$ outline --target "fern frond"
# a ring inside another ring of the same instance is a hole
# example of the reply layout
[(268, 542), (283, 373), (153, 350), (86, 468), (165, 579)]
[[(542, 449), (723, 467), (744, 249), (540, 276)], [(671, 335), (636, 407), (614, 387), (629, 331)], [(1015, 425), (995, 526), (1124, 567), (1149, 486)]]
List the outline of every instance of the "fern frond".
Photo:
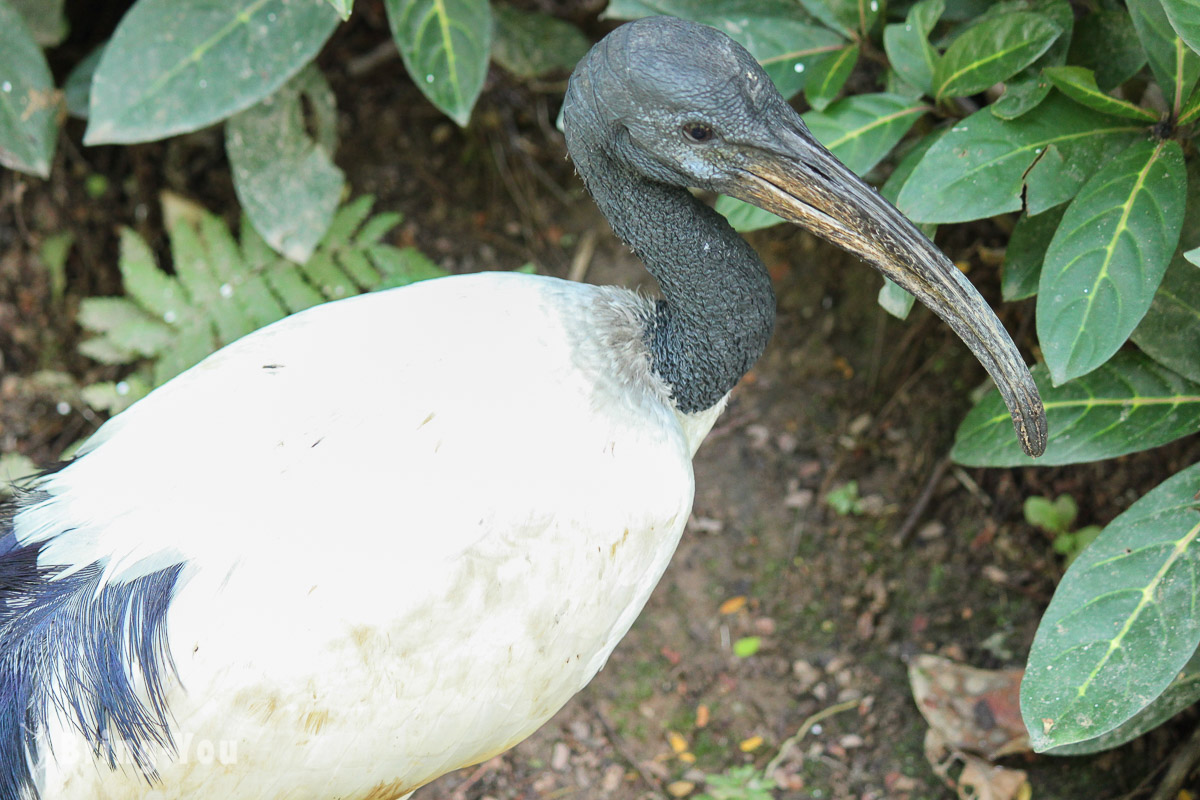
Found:
[(82, 327), (96, 335), (80, 343), (79, 352), (105, 364), (139, 364), (139, 370), (123, 382), (93, 384), (84, 395), (93, 406), (107, 411), (119, 410), (225, 345), (254, 330), (310, 306), (367, 291), (395, 287), (447, 274), (414, 248), (397, 248), (380, 241), (403, 219), (395, 213), (370, 214), (375, 198), (362, 196), (340, 208), (323, 239), (305, 265), (294, 263), (274, 252), (244, 216), (237, 240), (221, 219), (197, 205), (173, 196), (163, 197), (174, 275), (160, 268), (146, 242), (130, 228), (121, 230), (120, 266), (126, 297), (91, 297), (82, 302), (78, 319)]

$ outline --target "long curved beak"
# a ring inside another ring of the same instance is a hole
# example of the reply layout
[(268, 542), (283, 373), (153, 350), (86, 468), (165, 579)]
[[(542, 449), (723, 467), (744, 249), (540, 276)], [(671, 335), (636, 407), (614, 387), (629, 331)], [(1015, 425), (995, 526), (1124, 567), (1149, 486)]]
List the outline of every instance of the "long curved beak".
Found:
[(1045, 411), (1035, 384), (1017, 348), (990, 307), (956, 267), (911, 222), (814, 139), (797, 116), (771, 131), (774, 140), (746, 150), (738, 179), (718, 190), (767, 210), (804, 227), (861, 258), (914, 295), (952, 327), (992, 376), (1009, 410), (1023, 450), (1033, 458), (1043, 453), (1048, 439)]

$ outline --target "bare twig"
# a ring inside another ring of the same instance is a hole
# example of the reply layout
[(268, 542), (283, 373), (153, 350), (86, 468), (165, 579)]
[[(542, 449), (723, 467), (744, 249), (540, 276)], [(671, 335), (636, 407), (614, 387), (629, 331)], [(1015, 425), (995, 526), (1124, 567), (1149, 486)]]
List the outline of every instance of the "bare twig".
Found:
[(594, 228), (589, 228), (581, 236), (574, 253), (568, 273), (568, 280), (579, 282), (583, 281), (590, 265), (596, 249), (598, 238), (598, 234)]
[(830, 706), (817, 712), (805, 719), (795, 734), (782, 743), (777, 754), (767, 765), (762, 774), (770, 778), (789, 753), (807, 734), (812, 727), (823, 720), (842, 712), (856, 708), (862, 703), (862, 699), (853, 699)]
[(898, 547), (904, 546), (924, 513), (935, 491), (938, 484), (942, 479), (950, 465), (950, 458), (947, 454), (935, 464), (921, 493), (912, 507), (896, 535), (895, 540)]
[(607, 739), (621, 759), (636, 771), (643, 781), (657, 796), (661, 797), (663, 790), (661, 784), (644, 770), (638, 761), (629, 754), (623, 747), (619, 736), (599, 708), (587, 702), (586, 707), (596, 718), (604, 729)]
[(1173, 800), (1180, 795), (1180, 791), (1184, 786), (1189, 776), (1200, 762), (1200, 726), (1197, 726), (1185, 744), (1179, 748), (1169, 763), (1166, 773), (1154, 792), (1149, 800)]

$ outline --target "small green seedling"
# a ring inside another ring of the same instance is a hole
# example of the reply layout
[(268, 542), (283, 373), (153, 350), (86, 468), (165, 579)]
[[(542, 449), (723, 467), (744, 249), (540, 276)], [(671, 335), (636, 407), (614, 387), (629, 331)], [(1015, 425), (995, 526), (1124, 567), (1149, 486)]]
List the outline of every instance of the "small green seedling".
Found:
[(826, 496), (826, 502), (839, 516), (859, 515), (863, 514), (863, 502), (859, 492), (858, 481), (852, 480), (832, 490)]
[(1035, 496), (1027, 498), (1024, 504), (1024, 516), (1027, 522), (1051, 536), (1054, 550), (1065, 557), (1068, 566), (1102, 531), (1101, 526), (1091, 525), (1072, 531), (1073, 525), (1078, 515), (1078, 506), (1071, 496), (1062, 494), (1052, 501), (1042, 496)]

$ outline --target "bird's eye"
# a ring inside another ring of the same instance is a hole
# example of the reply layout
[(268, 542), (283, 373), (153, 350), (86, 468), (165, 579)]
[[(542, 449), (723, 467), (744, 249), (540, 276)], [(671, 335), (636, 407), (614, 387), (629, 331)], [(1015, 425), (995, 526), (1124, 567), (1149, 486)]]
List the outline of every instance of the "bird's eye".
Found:
[(713, 139), (715, 135), (712, 127), (705, 123), (699, 122), (690, 122), (683, 125), (683, 134), (689, 141), (697, 143), (704, 143)]

